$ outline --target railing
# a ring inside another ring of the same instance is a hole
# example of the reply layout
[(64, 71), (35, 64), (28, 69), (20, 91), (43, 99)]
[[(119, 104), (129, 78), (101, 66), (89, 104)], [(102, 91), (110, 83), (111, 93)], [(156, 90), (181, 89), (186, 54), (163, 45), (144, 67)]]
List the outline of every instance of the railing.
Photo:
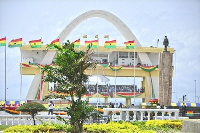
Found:
[[(121, 120), (130, 121), (130, 114), (133, 114), (133, 121), (135, 120), (139, 120), (141, 121), (146, 120), (150, 120), (152, 118), (156, 120), (159, 119), (163, 119), (161, 120), (168, 119), (185, 119), (178, 116), (179, 114), (179, 109), (133, 109), (117, 108), (104, 108), (103, 111), (104, 111), (104, 115), (108, 115), (108, 112), (111, 116), (111, 120), (114, 121), (119, 121)], [(125, 114), (125, 119), (122, 119), (124, 112)], [(136, 119), (137, 115), (137, 114), (138, 113), (139, 118)], [(158, 116), (158, 113), (162, 115), (160, 116)], [(168, 116), (165, 116), (165, 114), (168, 114)], [(118, 113), (119, 113), (119, 115), (115, 114)], [(148, 115), (145, 115), (146, 114)]]
[[(18, 124), (23, 125), (33, 125), (33, 120), (31, 116), (32, 115), (0, 115), (0, 125), (20, 125)], [(47, 122), (52, 123), (50, 122), (61, 124), (63, 123), (57, 119), (56, 116), (57, 115), (36, 115), (35, 118), (36, 124), (41, 124), (43, 122)], [(69, 120), (70, 117), (66, 115), (65, 115), (60, 116), (66, 120)]]
[[(153, 119), (157, 120), (158, 119), (164, 120), (165, 119), (170, 119), (168, 120), (175, 119), (188, 119), (188, 117), (179, 117), (179, 109), (141, 109), (113, 108), (103, 108), (104, 113), (102, 118), (95, 118), (97, 119), (91, 118), (86, 120), (85, 123), (88, 124), (96, 122), (101, 123), (107, 123), (110, 117), (112, 121), (118, 121), (122, 120), (129, 121), (133, 121), (137, 120), (141, 121)], [(31, 115), (0, 115), (0, 125), (33, 125), (33, 121)], [(51, 123), (51, 122), (60, 124), (64, 124), (56, 118), (56, 115), (37, 115), (35, 116), (36, 124), (40, 124), (43, 122), (47, 122)], [(69, 120), (70, 116), (65, 115), (62, 115), (60, 116), (66, 120)], [(165, 116), (166, 113), (169, 116)]]

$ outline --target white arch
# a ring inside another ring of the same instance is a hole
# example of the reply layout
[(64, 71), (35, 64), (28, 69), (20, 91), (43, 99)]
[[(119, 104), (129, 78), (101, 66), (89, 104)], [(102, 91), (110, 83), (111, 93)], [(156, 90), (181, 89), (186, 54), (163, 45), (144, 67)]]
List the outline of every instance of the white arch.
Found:
[[(106, 11), (100, 10), (92, 10), (82, 14), (76, 18), (68, 25), (66, 27), (60, 34), (58, 37), (60, 39), (60, 43), (63, 43), (64, 41), (72, 30), (79, 24), (83, 21), (89, 18), (96, 17), (104, 18), (110, 22), (119, 30), (126, 40), (135, 40), (135, 44), (137, 47), (141, 47), (141, 45), (137, 39), (131, 31), (119, 18), (112, 14)], [(41, 62), (43, 65), (52, 63), (53, 59), (56, 54), (56, 51), (53, 51), (49, 50), (44, 57)], [(36, 82), (36, 79), (40, 79), (37, 77), (40, 77), (40, 75), (35, 75), (34, 79), (35, 82), (32, 82), (29, 92), (27, 96), (27, 99), (34, 99), (33, 90), (35, 89), (35, 85), (38, 85), (40, 80), (39, 80)], [(152, 64), (147, 54), (145, 53), (138, 53), (138, 55), (141, 61), (141, 63), (151, 65)]]
[[(126, 40), (135, 40), (135, 46), (137, 47), (141, 47), (141, 45), (140, 43), (132, 32), (119, 18), (112, 14), (106, 11), (102, 10), (93, 10), (86, 12), (80, 15), (76, 18), (69, 24), (65, 27), (65, 28), (60, 34), (58, 37), (60, 40), (60, 44), (64, 42), (64, 41), (73, 29), (79, 24), (83, 21), (89, 18), (95, 17), (99, 17), (108, 20), (110, 22), (119, 30)], [(149, 58), (147, 54), (145, 53), (138, 53), (138, 55), (140, 59), (143, 64), (147, 64), (152, 65), (152, 63)], [(42, 64), (50, 64), (53, 59), (45, 59), (51, 57), (55, 57), (51, 55), (56, 53), (52, 51), (49, 51), (44, 58), (41, 63)], [(49, 53), (50, 52), (52, 53)]]

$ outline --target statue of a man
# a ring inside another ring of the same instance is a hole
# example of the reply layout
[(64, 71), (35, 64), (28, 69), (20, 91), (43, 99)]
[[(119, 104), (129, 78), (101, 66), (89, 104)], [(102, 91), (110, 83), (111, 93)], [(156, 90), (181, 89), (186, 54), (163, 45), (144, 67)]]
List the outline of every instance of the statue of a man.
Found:
[(167, 36), (165, 36), (165, 38), (163, 42), (164, 47), (165, 45), (164, 51), (167, 51), (167, 47), (169, 44), (169, 42)]

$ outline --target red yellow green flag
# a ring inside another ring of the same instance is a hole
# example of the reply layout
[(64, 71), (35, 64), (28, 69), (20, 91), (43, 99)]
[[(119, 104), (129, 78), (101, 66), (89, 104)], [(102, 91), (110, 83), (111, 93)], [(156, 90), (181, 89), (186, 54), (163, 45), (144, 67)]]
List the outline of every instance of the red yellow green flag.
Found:
[(93, 40), (91, 41), (85, 41), (85, 47), (87, 48), (91, 47), (92, 48), (97, 48), (98, 46), (98, 40)]
[(116, 71), (118, 71), (122, 69), (122, 66), (109, 66), (111, 70)]
[(80, 39), (78, 39), (73, 42), (74, 46), (74, 47), (78, 48), (80, 45)]
[(22, 47), (22, 38), (18, 38), (20, 39), (14, 39), (9, 42), (8, 47), (12, 48), (15, 47)]
[(194, 115), (193, 111), (187, 111), (187, 116), (193, 116)]
[(109, 38), (109, 35), (105, 35), (104, 38)]
[(55, 45), (59, 45), (59, 39), (56, 39), (52, 41), (50, 45), (55, 44)]
[(29, 41), (29, 43), (32, 49), (33, 48), (41, 48), (41, 39), (37, 39), (39, 40), (35, 40)]
[(139, 66), (143, 71), (147, 72), (151, 72), (155, 70), (155, 69), (159, 67), (157, 66)]
[(124, 43), (126, 47), (126, 49), (134, 49), (134, 40), (132, 41), (124, 42)]
[(116, 48), (116, 40), (111, 40), (113, 41), (105, 41), (104, 46), (106, 48)]
[(6, 46), (6, 37), (2, 38), (0, 40), (0, 46)]
[(87, 38), (87, 35), (84, 35), (83, 38)]
[(53, 40), (50, 44), (50, 46), (52, 47), (49, 49), (54, 49), (56, 47), (52, 46), (51, 45), (53, 45), (54, 44), (58, 46), (59, 44), (59, 39), (57, 39)]
[(98, 38), (98, 35), (95, 35), (95, 38)]

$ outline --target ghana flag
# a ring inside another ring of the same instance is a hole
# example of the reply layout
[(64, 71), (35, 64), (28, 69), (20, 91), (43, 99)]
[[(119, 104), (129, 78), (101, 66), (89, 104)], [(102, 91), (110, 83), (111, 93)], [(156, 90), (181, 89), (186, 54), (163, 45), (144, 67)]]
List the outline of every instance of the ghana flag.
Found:
[(187, 116), (193, 116), (194, 115), (193, 111), (187, 111)]
[(6, 46), (6, 37), (2, 38), (0, 40), (0, 46)]
[(116, 48), (116, 40), (111, 40), (113, 41), (105, 41), (104, 46), (106, 48)]
[(37, 39), (39, 40), (35, 40), (29, 41), (29, 43), (32, 49), (33, 48), (41, 48), (41, 39)]
[(126, 49), (134, 49), (134, 40), (132, 41), (124, 42), (124, 43), (126, 47)]
[(95, 35), (95, 38), (98, 38), (98, 35)]
[(78, 48), (80, 45), (80, 39), (75, 40), (73, 43), (75, 48), (76, 46)]
[(56, 39), (52, 41), (50, 45), (55, 44), (55, 45), (59, 45), (59, 39)]
[(104, 38), (109, 38), (109, 35), (105, 35)]
[(14, 39), (9, 42), (8, 47), (12, 48), (15, 47), (22, 47), (22, 38), (18, 38), (20, 39)]
[(93, 48), (97, 48), (98, 46), (98, 40), (92, 40), (90, 41), (85, 41), (85, 48), (89, 48), (89, 47)]
[(59, 43), (59, 39), (57, 39), (53, 40), (50, 44), (50, 49), (54, 49), (55, 47), (51, 45), (57, 45), (58, 47)]
[(84, 35), (83, 38), (87, 38), (87, 35)]

